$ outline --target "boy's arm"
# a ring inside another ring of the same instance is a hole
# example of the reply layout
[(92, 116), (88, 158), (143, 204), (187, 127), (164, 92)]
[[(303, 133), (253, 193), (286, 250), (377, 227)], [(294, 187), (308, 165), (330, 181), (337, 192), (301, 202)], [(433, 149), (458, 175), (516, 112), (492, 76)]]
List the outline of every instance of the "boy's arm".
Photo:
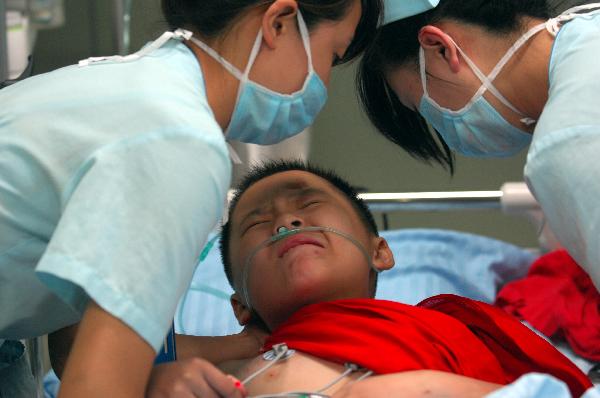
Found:
[(398, 396), (414, 398), (477, 398), (483, 397), (504, 386), (445, 372), (429, 370), (419, 370), (371, 377), (359, 382), (348, 384), (334, 394), (333, 398), (364, 398), (380, 396)]
[(178, 359), (186, 359), (195, 357), (199, 357), (204, 359), (215, 365), (234, 360), (239, 360), (252, 358), (259, 354), (262, 347), (267, 336), (265, 332), (254, 326), (247, 326), (241, 333), (227, 336), (195, 336), (177, 335), (176, 339), (177, 353)]

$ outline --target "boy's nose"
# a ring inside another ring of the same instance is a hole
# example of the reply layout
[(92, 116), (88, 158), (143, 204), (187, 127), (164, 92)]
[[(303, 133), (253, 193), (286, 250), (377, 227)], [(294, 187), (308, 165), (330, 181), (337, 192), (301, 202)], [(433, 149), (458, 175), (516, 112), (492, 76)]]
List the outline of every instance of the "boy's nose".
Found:
[(273, 235), (283, 232), (287, 230), (295, 229), (299, 228), (303, 226), (303, 221), (296, 217), (291, 217), (287, 218), (283, 218), (279, 220), (275, 225), (275, 230), (273, 231)]

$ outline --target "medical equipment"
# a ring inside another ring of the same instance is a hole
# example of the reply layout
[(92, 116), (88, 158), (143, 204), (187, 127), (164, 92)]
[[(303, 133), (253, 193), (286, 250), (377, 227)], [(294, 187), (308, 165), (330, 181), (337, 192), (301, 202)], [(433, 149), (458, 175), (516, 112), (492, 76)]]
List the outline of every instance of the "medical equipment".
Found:
[[(61, 27), (65, 22), (64, 0), (1, 0), (0, 5), (0, 82), (14, 82), (30, 76), (33, 63), (31, 56), (39, 30)], [(121, 55), (129, 54), (131, 47), (131, 17), (133, 0), (114, 0), (113, 8), (114, 18), (114, 44), (115, 52)]]
[(280, 235), (281, 234), (288, 231), (288, 229), (284, 226), (282, 226), (277, 229), (277, 231)]
[(59, 27), (65, 23), (63, 0), (1, 0), (0, 5), (0, 83), (9, 81), (14, 82), (31, 75), (32, 61), (31, 57), (38, 30)]
[(395, 193), (369, 193), (359, 194), (360, 198), (364, 200), (372, 211), (384, 214), (395, 211), (445, 211), (470, 210), (497, 209), (508, 215), (525, 217), (531, 222), (536, 230), (540, 246), (540, 251), (544, 252), (556, 249), (559, 244), (554, 234), (546, 224), (544, 216), (538, 203), (529, 190), (526, 184), (522, 182), (507, 182), (499, 190), (491, 191), (465, 191), (443, 192)]
[[(351, 374), (363, 370), (358, 365), (347, 363), (343, 366), (347, 369), (333, 380), (323, 387), (314, 392), (295, 391), (273, 394), (265, 394), (252, 396), (249, 398), (291, 398), (295, 397), (300, 398), (328, 398), (323, 392), (332, 387)], [(280, 361), (286, 360), (294, 355), (295, 350), (290, 350), (285, 343), (273, 345), (273, 349), (263, 354), (263, 359), (270, 362), (247, 377), (242, 381), (242, 385), (246, 385), (275, 365)], [(358, 381), (365, 379), (374, 373), (370, 371), (367, 371), (355, 380)]]
[(309, 227), (297, 228), (289, 230), (285, 227), (278, 227), (278, 233), (262, 242), (249, 254), (244, 263), (242, 274), (242, 293), (247, 307), (252, 309), (250, 299), (248, 282), (253, 259), (260, 251), (278, 242), (291, 236), (303, 233), (319, 232), (326, 233), (332, 233), (346, 239), (356, 246), (365, 258), (371, 269), (378, 273), (380, 272), (372, 263), (371, 259), (363, 245), (357, 240), (355, 238), (344, 232), (328, 227), (312, 226), (314, 227)]

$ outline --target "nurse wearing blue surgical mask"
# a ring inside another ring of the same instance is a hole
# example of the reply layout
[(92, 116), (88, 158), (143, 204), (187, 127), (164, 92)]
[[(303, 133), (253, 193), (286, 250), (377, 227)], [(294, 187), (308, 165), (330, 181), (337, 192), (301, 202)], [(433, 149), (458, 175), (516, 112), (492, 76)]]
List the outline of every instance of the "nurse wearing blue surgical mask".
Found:
[[(64, 349), (57, 354), (59, 361), (70, 353), (62, 380), (61, 397), (144, 397), (153, 361), (170, 326), (179, 297), (187, 287), (206, 238), (221, 216), (231, 173), (228, 139), (264, 145), (277, 143), (302, 131), (313, 122), (327, 100), (327, 87), (331, 67), (358, 57), (376, 30), (381, 6), (376, 0), (162, 0), (163, 12), (172, 30), (130, 56), (93, 58), (48, 74), (32, 77), (0, 91), (0, 350), (0, 370), (10, 365), (3, 349), (12, 350), (15, 340), (48, 334)], [(231, 380), (205, 363), (200, 363), (192, 393), (197, 396), (242, 396)], [(18, 397), (18, 384), (1, 376), (0, 395)], [(65, 335), (76, 335), (72, 349)], [(79, 323), (78, 329), (66, 328)]]
[(505, 157), (513, 155), (529, 146), (525, 178), (544, 211), (548, 223), (562, 244), (590, 275), (596, 287), (600, 289), (600, 166), (597, 161), (600, 146), (600, 3), (592, 3), (570, 9), (552, 19), (547, 0), (386, 0), (386, 19), (376, 40), (364, 56), (360, 67), (359, 86), (362, 102), (371, 120), (381, 133), (418, 159), (438, 162), (452, 171), (454, 166), (453, 152), (476, 157)]

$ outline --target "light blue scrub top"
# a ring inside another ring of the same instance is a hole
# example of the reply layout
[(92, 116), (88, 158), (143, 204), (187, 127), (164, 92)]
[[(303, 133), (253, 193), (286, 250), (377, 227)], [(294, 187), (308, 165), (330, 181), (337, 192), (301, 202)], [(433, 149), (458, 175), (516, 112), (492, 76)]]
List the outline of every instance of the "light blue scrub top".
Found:
[(562, 244), (574, 258), (590, 275), (596, 286), (600, 291), (600, 14), (575, 19), (562, 27), (555, 41), (550, 62), (549, 77), (549, 98), (536, 127), (525, 168), (525, 178), (543, 210), (551, 228)]
[(231, 176), (231, 166), (224, 136), (208, 104), (201, 69), (193, 53), (180, 41), (171, 40), (163, 47), (136, 61), (127, 63), (103, 62), (83, 67), (72, 66), (31, 78), (0, 91), (0, 339), (15, 339), (41, 335), (77, 322), (90, 299), (135, 330), (157, 351), (170, 325), (178, 300), (189, 284), (198, 257), (209, 233), (220, 217)]

